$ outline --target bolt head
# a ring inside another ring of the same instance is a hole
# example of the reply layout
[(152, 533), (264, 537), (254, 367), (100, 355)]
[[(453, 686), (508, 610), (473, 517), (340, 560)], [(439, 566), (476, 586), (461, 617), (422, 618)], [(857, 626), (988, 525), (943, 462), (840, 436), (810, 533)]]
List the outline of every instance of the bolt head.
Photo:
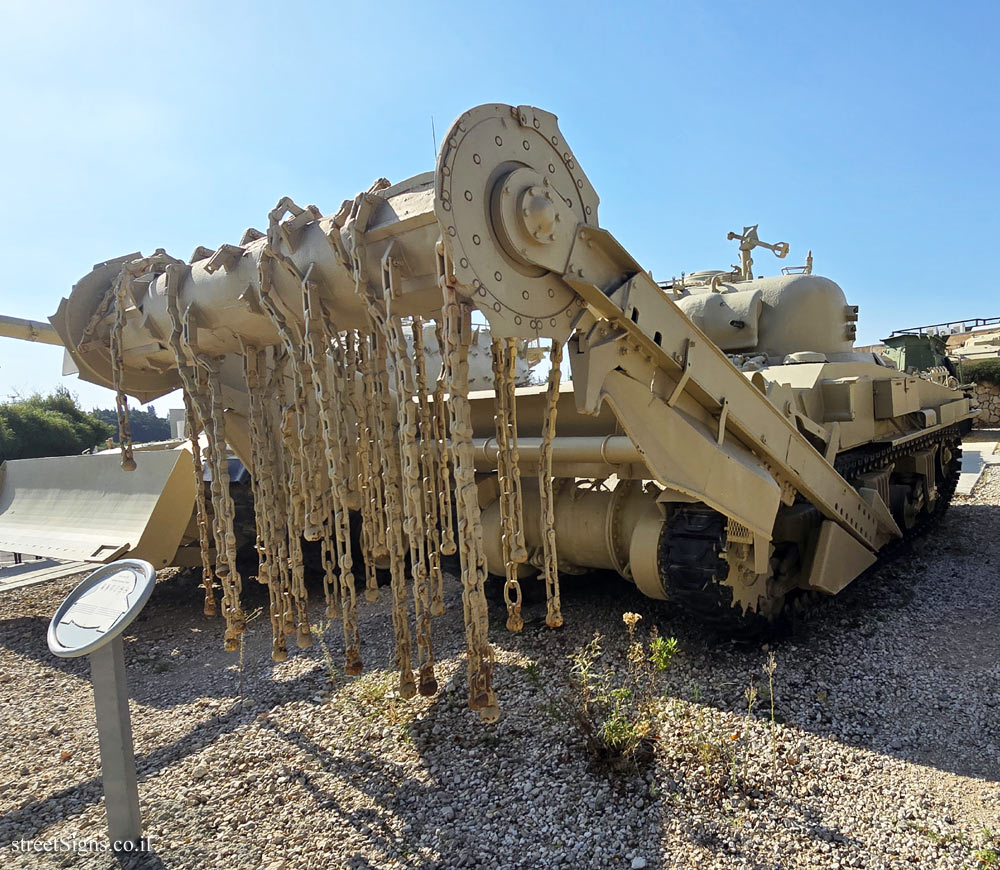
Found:
[(524, 234), (543, 244), (547, 244), (552, 240), (554, 224), (557, 218), (557, 213), (550, 199), (545, 197), (537, 187), (533, 186), (525, 190), (521, 198), (521, 229)]

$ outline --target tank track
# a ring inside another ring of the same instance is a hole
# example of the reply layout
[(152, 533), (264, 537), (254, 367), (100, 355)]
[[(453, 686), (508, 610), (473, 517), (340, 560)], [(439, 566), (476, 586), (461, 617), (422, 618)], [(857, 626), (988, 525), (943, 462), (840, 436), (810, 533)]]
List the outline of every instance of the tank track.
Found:
[(844, 455), (842, 464), (840, 456), (834, 466), (849, 481), (860, 474), (881, 468), (908, 452), (937, 444), (950, 447), (952, 451), (951, 462), (942, 479), (937, 484), (938, 494), (933, 511), (922, 511), (915, 525), (904, 533), (903, 537), (892, 541), (882, 547), (878, 554), (878, 559), (873, 567), (877, 567), (901, 554), (916, 540), (923, 536), (948, 508), (955, 491), (960, 473), (962, 452), (961, 441), (962, 434), (959, 426), (955, 425), (914, 440), (903, 447), (874, 451), (855, 457)]
[[(743, 613), (733, 605), (732, 591), (723, 584), (729, 569), (723, 555), (726, 544), (727, 517), (703, 504), (686, 504), (677, 508), (664, 524), (659, 543), (659, 572), (661, 584), (669, 599), (707, 625), (737, 636), (752, 637), (761, 633), (772, 623), (757, 613)], [(907, 453), (937, 444), (950, 446), (953, 453), (950, 464), (938, 486), (938, 495), (933, 512), (922, 512), (920, 519), (902, 538), (885, 545), (879, 552), (878, 566), (899, 555), (916, 539), (922, 536), (947, 508), (956, 487), (961, 463), (961, 430), (957, 425), (922, 436), (900, 447), (882, 447), (843, 454), (835, 461), (835, 468), (849, 481), (861, 474), (881, 468)], [(805, 590), (792, 590), (787, 610), (796, 621), (815, 607), (817, 595)]]
[(659, 539), (659, 568), (660, 582), (669, 600), (691, 613), (703, 623), (728, 634), (751, 637), (767, 628), (767, 620), (755, 613), (744, 613), (733, 605), (732, 590), (723, 584), (729, 570), (729, 563), (723, 558), (726, 542), (728, 517), (702, 504), (680, 506), (665, 522)]
[[(922, 512), (915, 526), (904, 533), (903, 537), (889, 542), (879, 550), (877, 561), (861, 577), (905, 555), (916, 541), (924, 536), (948, 508), (956, 488), (961, 469), (961, 432), (954, 426), (943, 432), (932, 433), (926, 438), (920, 439), (920, 446), (928, 446), (932, 443), (950, 444), (953, 452), (951, 465), (942, 481), (938, 482), (938, 495), (933, 512)], [(792, 626), (808, 622), (830, 598), (827, 594), (807, 589), (794, 589), (790, 595), (785, 615)], [(858, 465), (852, 468), (855, 457), (844, 457), (851, 460), (851, 465), (845, 462), (841, 473), (854, 475), (877, 469), (904, 452), (896, 449), (887, 457), (883, 451), (878, 452), (879, 460), (874, 457), (857, 457)], [(838, 462), (837, 469), (841, 472), (841, 466)]]

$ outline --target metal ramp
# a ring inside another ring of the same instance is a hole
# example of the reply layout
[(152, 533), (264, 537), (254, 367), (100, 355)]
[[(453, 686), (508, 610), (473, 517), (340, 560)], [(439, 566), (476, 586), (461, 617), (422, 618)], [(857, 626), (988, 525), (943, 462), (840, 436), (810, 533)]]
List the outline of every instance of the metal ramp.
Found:
[(0, 550), (50, 557), (54, 559), (98, 563), (109, 562), (125, 554), (151, 562), (156, 568), (170, 564), (192, 515), (195, 492), (191, 454), (185, 449), (141, 452), (137, 470), (127, 473), (120, 468), (118, 453), (6, 461), (0, 468)]

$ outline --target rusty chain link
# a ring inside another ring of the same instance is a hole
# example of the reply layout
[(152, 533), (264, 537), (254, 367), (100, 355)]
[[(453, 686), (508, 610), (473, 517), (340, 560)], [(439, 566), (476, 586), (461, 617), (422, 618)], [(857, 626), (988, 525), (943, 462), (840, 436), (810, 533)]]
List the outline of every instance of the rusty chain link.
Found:
[(434, 694), (437, 686), (434, 676), (428, 581), (424, 503), (425, 490), (422, 479), (420, 439), (414, 369), (406, 341), (401, 318), (393, 313), (388, 301), (391, 294), (387, 293), (387, 316), (384, 321), (384, 332), (393, 364), (401, 462), (404, 529), (409, 545), (418, 659), (418, 689), (422, 695)]
[(521, 631), (524, 623), (521, 614), (522, 594), (518, 576), (518, 565), (527, 561), (523, 530), (523, 514), (516, 426), (515, 394), (514, 390), (516, 355), (516, 339), (493, 339), (491, 347), (496, 401), (496, 429), (498, 450), (497, 472), (500, 491), (501, 547), (505, 570), (504, 598), (508, 611), (507, 628), (513, 632)]
[(235, 651), (238, 647), (238, 639), (245, 629), (245, 618), (240, 601), (242, 581), (236, 562), (236, 541), (234, 529), (235, 510), (229, 487), (228, 459), (226, 454), (220, 362), (218, 358), (200, 355), (195, 360), (205, 372), (204, 380), (198, 383), (199, 393), (194, 396), (195, 401), (205, 404), (205, 388), (207, 387), (207, 413), (203, 416), (209, 449), (208, 466), (210, 471), (216, 550), (216, 573), (223, 587), (223, 612), (226, 616), (227, 628), (225, 643), (227, 651)]
[(199, 550), (202, 567), (202, 583), (205, 595), (203, 612), (207, 616), (217, 616), (217, 607), (214, 592), (214, 575), (210, 551), (210, 520), (205, 492), (203, 459), (199, 436), (203, 427), (193, 395), (197, 390), (191, 365), (182, 338), (182, 323), (178, 308), (177, 291), (178, 283), (189, 268), (178, 261), (165, 266), (165, 297), (168, 316), (171, 322), (169, 341), (182, 382), (182, 391), (185, 413), (185, 431), (191, 447), (194, 473), (196, 501), (196, 518), (199, 536)]
[(550, 368), (547, 381), (545, 408), (543, 415), (538, 471), (543, 547), (543, 573), (546, 589), (546, 625), (550, 628), (557, 628), (563, 625), (561, 610), (558, 565), (555, 531), (555, 518), (552, 467), (552, 445), (556, 427), (557, 409), (561, 377), (562, 343), (553, 338), (550, 350)]
[(366, 362), (363, 348), (367, 339), (359, 333), (348, 331), (346, 338), (346, 360), (345, 383), (354, 417), (356, 442), (358, 446), (355, 480), (360, 500), (361, 530), (361, 556), (365, 571), (365, 597), (372, 603), (378, 599), (378, 588), (375, 564), (378, 528), (372, 494), (374, 471), (372, 463), (372, 434), (369, 427), (370, 419), (367, 402), (364, 395)]
[(115, 393), (116, 409), (122, 469), (126, 471), (133, 471), (137, 467), (134, 457), (127, 399), (123, 386), (123, 334), (126, 321), (126, 301), (129, 264), (124, 264), (114, 286), (114, 309), (115, 315), (110, 335), (110, 351), (113, 387)]
[(377, 433), (381, 446), (383, 490), (393, 603), (392, 615), (396, 644), (396, 664), (400, 671), (399, 694), (406, 699), (416, 694), (416, 685), (412, 671), (411, 656), (411, 639), (408, 614), (403, 535), (402, 478), (398, 420), (392, 405), (389, 383), (387, 356), (388, 351), (384, 328), (380, 324), (384, 317), (376, 304), (369, 299), (369, 314), (372, 324), (372, 371), (375, 388), (374, 401), (378, 408)]
[(424, 529), (428, 562), (429, 606), (431, 616), (439, 616), (444, 613), (443, 590), (443, 575), (441, 565), (441, 536), (439, 520), (439, 492), (440, 484), (438, 466), (440, 459), (439, 443), (432, 416), (432, 410), (427, 383), (427, 361), (424, 340), (424, 325), (421, 318), (415, 316), (412, 321), (415, 382), (419, 418), (420, 444), (420, 467), (422, 479), (422, 494), (424, 510)]
[(457, 549), (455, 540), (451, 477), (451, 460), (447, 435), (448, 423), (445, 397), (448, 388), (449, 378), (443, 331), (443, 313), (435, 319), (435, 335), (441, 359), (441, 364), (433, 396), (433, 417), (434, 435), (433, 439), (436, 452), (435, 461), (438, 474), (435, 481), (439, 500), (439, 521), (441, 532), (441, 555), (452, 556)]
[(448, 368), (450, 379), (448, 404), (453, 452), (458, 524), (458, 545), (461, 558), (461, 576), (463, 588), (463, 606), (466, 629), (469, 706), (479, 712), (484, 721), (493, 722), (499, 718), (499, 709), (492, 685), (493, 652), (488, 640), (489, 616), (484, 589), (486, 566), (478, 493), (475, 477), (474, 452), (468, 377), (468, 356), (472, 338), (471, 306), (460, 299), (446, 267), (440, 279), (444, 298), (444, 335), (447, 346)]

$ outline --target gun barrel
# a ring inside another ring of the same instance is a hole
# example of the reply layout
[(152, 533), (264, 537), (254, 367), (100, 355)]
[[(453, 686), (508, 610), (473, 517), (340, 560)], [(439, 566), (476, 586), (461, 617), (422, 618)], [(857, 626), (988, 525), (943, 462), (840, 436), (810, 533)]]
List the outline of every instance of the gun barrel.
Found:
[(63, 343), (55, 329), (49, 324), (10, 316), (0, 315), (0, 337), (6, 337), (52, 345), (63, 346)]

